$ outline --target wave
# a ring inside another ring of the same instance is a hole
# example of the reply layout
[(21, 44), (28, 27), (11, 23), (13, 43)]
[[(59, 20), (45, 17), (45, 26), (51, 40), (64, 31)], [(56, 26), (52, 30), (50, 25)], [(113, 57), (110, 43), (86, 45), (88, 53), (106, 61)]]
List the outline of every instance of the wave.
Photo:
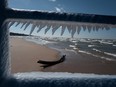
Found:
[(94, 47), (96, 45), (88, 45), (88, 47)]
[(69, 47), (75, 48), (75, 45), (69, 45)]
[(93, 48), (92, 50), (96, 51), (97, 52), (101, 52), (99, 53), (103, 52), (97, 49)]
[(112, 46), (116, 47), (116, 45), (113, 44)]
[(49, 43), (56, 43), (56, 42), (45, 40), (41, 38), (37, 37), (31, 37), (33, 36), (29, 37), (26, 37), (24, 38), (25, 40), (33, 42), (37, 44), (44, 45), (48, 44)]
[(116, 57), (116, 54), (105, 52), (103, 53), (111, 56)]
[(72, 40), (71, 42), (76, 43), (77, 41), (76, 40)]
[(116, 54), (105, 52), (103, 52), (97, 49), (93, 48), (94, 51), (101, 53), (114, 57), (116, 57)]
[(113, 42), (105, 41), (98, 41), (102, 44), (113, 44)]
[(65, 48), (66, 51), (75, 52), (73, 53), (77, 54), (77, 51), (70, 49)]
[(116, 61), (115, 59), (113, 59), (102, 56), (90, 53), (90, 52), (79, 50), (78, 52), (90, 55), (96, 57), (107, 60), (108, 61)]

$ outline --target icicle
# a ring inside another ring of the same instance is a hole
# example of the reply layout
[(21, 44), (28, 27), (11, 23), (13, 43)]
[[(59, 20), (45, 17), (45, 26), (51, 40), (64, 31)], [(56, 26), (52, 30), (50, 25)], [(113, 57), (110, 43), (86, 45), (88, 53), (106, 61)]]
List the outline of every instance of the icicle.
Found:
[(40, 28), (45, 28), (43, 27), (48, 26), (46, 25), (47, 23), (46, 22), (42, 22), (42, 25), (41, 23)]
[(93, 31), (95, 31), (95, 27), (93, 27)]
[(24, 22), (21, 27), (22, 29), (23, 27), (27, 22)]
[(69, 32), (70, 33), (71, 33), (71, 29), (67, 28)]
[(52, 34), (53, 36), (56, 31), (60, 26), (56, 24), (55, 23), (52, 27)]
[(73, 30), (72, 28), (71, 37), (73, 38), (76, 31), (76, 28), (74, 28)]
[(80, 34), (81, 28), (79, 25), (77, 28), (77, 34)]
[(71, 26), (72, 31), (71, 33), (72, 39), (73, 37), (76, 32), (76, 26), (74, 25)]
[(54, 29), (58, 29), (60, 26), (60, 25), (56, 23), (52, 25), (53, 30)]
[(44, 28), (46, 25), (43, 23), (41, 23), (37, 32), (40, 32), (42, 28)]
[(33, 30), (37, 27), (37, 26), (33, 24), (32, 26)]
[(31, 35), (34, 30), (36, 26), (37, 25), (33, 24), (31, 29), (30, 34)]
[(45, 28), (45, 33), (43, 34), (45, 34), (50, 30), (51, 26), (52, 25), (48, 25), (46, 29)]
[(66, 27), (73, 38), (74, 35), (76, 31), (78, 35), (79, 34), (82, 28), (85, 32), (86, 29), (88, 29), (88, 32), (91, 32), (91, 30), (96, 31), (98, 31), (100, 29), (104, 30), (103, 29), (109, 30), (111, 28), (116, 28), (116, 25), (103, 24), (91, 23), (74, 22), (64, 21), (59, 21), (45, 20), (34, 20), (28, 19), (30, 20), (24, 19), (9, 19), (8, 22), (11, 21), (13, 22), (10, 22), (8, 28), (9, 28), (16, 22), (17, 22), (15, 26), (19, 26), (17, 25), (22, 24), (21, 27), (21, 28), (24, 27), (24, 31), (31, 23), (32, 25), (32, 27), (30, 33), (31, 35), (34, 30), (36, 26), (37, 27), (38, 27), (37, 33), (41, 31), (41, 29), (45, 27), (46, 25), (45, 33), (44, 31), (45, 35), (51, 28), (52, 25), (52, 35), (54, 35), (54, 34), (59, 27), (62, 26), (61, 29), (61, 36), (64, 34)]
[(67, 25), (67, 30), (68, 28), (69, 33), (71, 33), (71, 25)]
[(18, 23), (14, 26), (17, 27), (20, 23), (21, 22), (16, 22)]
[(39, 28), (40, 24), (39, 26), (38, 22), (36, 22), (36, 27)]
[(42, 21), (41, 21), (37, 23), (39, 24), (38, 27), (39, 25), (39, 30), (38, 28), (37, 33), (41, 31), (41, 29), (45, 27), (46, 25), (47, 24)]
[(96, 27), (96, 31), (98, 31), (100, 29)]
[(91, 31), (93, 26), (90, 24), (91, 25), (87, 25), (88, 32), (90, 33)]
[(9, 22), (7, 26), (9, 30), (10, 27), (10, 24), (13, 22)]
[(91, 31), (92, 27), (93, 26), (89, 25), (87, 27), (89, 34)]
[(89, 34), (91, 31), (91, 29), (89, 27), (88, 30)]
[(12, 21), (12, 22), (9, 23), (11, 24), (8, 24), (8, 30), (15, 22), (16, 21)]
[[(19, 20), (14, 20), (18, 23), (14, 26), (16, 27), (20, 24), (22, 24), (23, 27), (23, 24), (21, 23), (25, 23), (25, 20), (21, 20), (23, 19)], [(22, 27), (21, 26), (21, 28), (22, 28)]]
[(104, 25), (101, 24), (101, 29), (104, 30), (105, 29)]
[(116, 28), (116, 25), (112, 25), (111, 28)]
[(62, 26), (61, 33), (61, 37), (64, 33), (66, 28), (65, 26)]
[(96, 31), (97, 31), (101, 28), (100, 25), (96, 25)]
[(86, 29), (86, 25), (82, 25), (83, 30), (85, 31)]
[(32, 24), (36, 25), (35, 26), (35, 27), (39, 28), (41, 23), (37, 21), (32, 21)]
[(45, 33), (43, 34), (45, 34), (51, 29), (47, 27), (45, 30)]
[(42, 28), (41, 29), (39, 25), (39, 30), (38, 28), (37, 33), (39, 33), (40, 32)]
[(106, 26), (105, 29), (108, 30), (111, 28), (108, 26)]
[(103, 27), (100, 29), (104, 30), (106, 28)]
[(52, 35), (54, 35), (54, 33), (55, 33), (57, 29), (53, 28), (55, 29), (52, 29)]
[(53, 36), (56, 30), (57, 30), (56, 25), (57, 24), (53, 24), (52, 27), (52, 34)]
[(28, 22), (25, 26), (24, 30), (26, 30), (26, 29), (31, 23), (32, 22)]

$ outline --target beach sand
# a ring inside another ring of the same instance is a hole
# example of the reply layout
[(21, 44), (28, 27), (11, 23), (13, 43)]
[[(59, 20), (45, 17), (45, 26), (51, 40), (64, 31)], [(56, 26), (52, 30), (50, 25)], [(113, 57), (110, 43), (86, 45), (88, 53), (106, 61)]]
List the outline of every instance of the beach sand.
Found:
[(95, 57), (94, 57), (90, 55), (80, 53), (74, 54), (76, 53), (70, 53), (69, 51), (70, 55), (69, 56), (67, 51), (67, 56), (65, 61), (63, 63), (50, 67), (46, 68), (44, 71), (48, 72), (46, 71), (57, 72), (55, 71), (59, 72), (63, 71), (61, 72), (67, 72), (76, 73), (74, 72), (79, 73), (85, 73), (100, 74), (115, 75), (116, 75), (116, 68), (115, 70), (116, 66), (116, 61), (110, 61)]
[(38, 45), (32, 42), (26, 41), (23, 39), (15, 37), (11, 37), (10, 42), (11, 58), (11, 73), (25, 72), (38, 71), (42, 71), (42, 67), (41, 69), (40, 64), (37, 63), (38, 60), (49, 60), (47, 61), (57, 60), (57, 59), (59, 55), (59, 53), (58, 52), (53, 50), (41, 45)]
[(59, 52), (55, 50), (49, 48), (45, 46), (39, 45), (32, 42), (29, 42), (22, 39), (13, 37), (12, 39), (11, 37), (11, 58), (12, 56), (11, 65), (12, 73), (23, 72), (41, 71), (46, 72), (63, 72), (80, 73), (86, 73), (103, 74), (110, 74), (115, 75), (116, 73), (116, 61), (110, 61), (103, 59), (91, 56), (86, 54), (78, 53), (77, 54), (73, 52), (67, 51), (65, 49), (61, 51), (61, 54), (66, 54), (66, 60), (63, 62), (50, 67), (44, 69), (40, 67), (41, 65), (36, 62), (40, 59), (45, 60), (50, 60), (50, 61), (54, 60), (58, 60), (59, 56)]

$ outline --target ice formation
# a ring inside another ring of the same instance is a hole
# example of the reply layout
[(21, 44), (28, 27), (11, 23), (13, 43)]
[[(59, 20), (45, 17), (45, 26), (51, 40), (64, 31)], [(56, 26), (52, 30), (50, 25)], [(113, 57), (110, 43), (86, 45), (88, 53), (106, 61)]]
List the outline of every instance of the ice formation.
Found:
[(45, 31), (45, 35), (48, 31), (48, 30), (52, 29), (52, 36), (55, 33), (58, 28), (62, 29), (61, 30), (61, 36), (63, 35), (66, 29), (68, 29), (68, 30), (72, 37), (74, 36), (74, 35), (76, 31), (78, 35), (79, 34), (82, 28), (84, 30), (88, 29), (88, 32), (91, 32), (92, 30), (97, 31), (100, 29), (104, 29), (109, 30), (111, 28), (116, 28), (116, 17), (114, 16), (97, 15), (93, 14), (89, 14), (75, 13), (76, 14), (72, 13), (63, 13), (49, 12), (41, 11), (31, 10), (11, 9), (7, 9), (8, 19), (7, 21), (11, 23), (9, 23), (9, 29), (16, 21), (17, 25), (16, 26), (20, 24), (21, 22), (22, 24), (21, 28), (24, 27), (25, 27), (24, 30), (31, 24), (32, 24), (32, 28), (31, 29), (30, 34), (32, 34), (35, 28), (38, 27), (38, 31), (36, 32), (39, 32), (43, 29), (41, 28), (46, 28)]
[[(58, 77), (54, 77), (58, 74), (52, 73), (45, 73), (47, 74), (41, 73), (35, 73), (37, 74), (32, 73), (28, 73), (18, 74), (14, 75), (14, 76), (10, 75), (10, 63), (9, 60), (10, 60), (9, 53), (9, 33), (8, 28), (9, 28), (16, 23), (15, 27), (16, 26), (19, 26), (17, 25), (22, 24), (21, 28), (24, 27), (24, 31), (31, 23), (32, 25), (32, 27), (30, 33), (31, 35), (36, 27), (38, 27), (38, 31), (36, 32), (40, 32), (42, 28), (44, 28), (46, 25), (45, 34), (47, 33), (49, 29), (52, 29), (52, 33), (53, 35), (60, 26), (62, 29), (61, 35), (63, 35), (64, 32), (66, 28), (67, 28), (69, 32), (70, 32), (72, 37), (74, 36), (75, 32), (80, 33), (81, 29), (88, 29), (89, 32), (91, 32), (91, 30), (97, 31), (100, 29), (105, 29), (107, 30), (111, 28), (116, 28), (116, 17), (114, 16), (107, 16), (97, 15), (79, 14), (58, 13), (52, 12), (37, 11), (23, 10), (11, 9), (7, 8), (7, 0), (1, 0), (0, 3), (0, 87), (115, 87), (116, 85), (116, 76), (102, 76), (102, 78), (100, 74), (96, 79), (96, 75), (91, 78), (91, 73), (90, 75), (78, 74), (74, 74), (68, 75), (70, 74), (63, 75), (66, 73), (58, 73), (61, 75)], [(7, 20), (7, 21), (4, 25), (4, 21)], [(9, 23), (7, 28), (7, 23)], [(62, 75), (62, 78), (58, 78), (61, 77)], [(39, 76), (36, 75), (38, 74)], [(82, 77), (79, 76), (81, 75)], [(86, 77), (87, 75), (87, 79)]]
[(93, 29), (93, 31), (97, 31), (101, 29), (101, 30), (105, 29), (108, 30), (112, 28), (116, 28), (116, 25), (108, 24), (91, 23), (87, 23), (75, 22), (58, 21), (50, 20), (40, 20), (24, 19), (8, 19), (7, 22), (9, 22), (8, 28), (10, 28), (13, 24), (18, 23), (14, 26), (20, 25), (18, 24), (22, 24), (21, 28), (24, 27), (24, 31), (31, 23), (32, 27), (30, 32), (30, 36), (31, 35), (36, 27), (38, 28), (37, 33), (41, 31), (43, 29), (41, 28), (46, 28), (45, 31), (45, 35), (51, 28), (52, 30), (52, 36), (56, 31), (56, 30), (60, 28), (61, 30), (61, 36), (63, 35), (66, 29), (68, 29), (68, 30), (72, 37), (73, 37), (76, 32), (78, 33), (76, 34), (79, 34), (82, 28), (84, 30), (88, 29), (88, 32), (91, 32)]

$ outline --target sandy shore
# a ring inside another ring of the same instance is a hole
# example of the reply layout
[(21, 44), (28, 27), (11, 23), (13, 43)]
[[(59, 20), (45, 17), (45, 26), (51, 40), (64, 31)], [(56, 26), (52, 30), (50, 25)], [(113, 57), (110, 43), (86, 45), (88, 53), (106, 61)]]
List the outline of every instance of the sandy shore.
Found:
[(25, 40), (20, 38), (12, 37), (11, 40), (11, 46), (10, 44), (11, 50), (11, 71), (12, 73), (23, 72), (39, 71), (42, 71), (42, 68), (39, 66), (41, 65), (36, 62), (40, 59), (44, 60), (48, 60), (52, 61), (53, 60), (57, 60), (58, 54), (59, 56), (58, 52), (53, 50), (41, 45), (38, 45), (32, 42), (25, 41)]
[(41, 68), (39, 63), (38, 65), (37, 61), (40, 59), (45, 60), (57, 60), (59, 56), (59, 52), (56, 51), (48, 48), (44, 46), (35, 44), (31, 42), (26, 41), (22, 39), (16, 38), (12, 37), (14, 38), (11, 38), (11, 50), (12, 56), (12, 73), (21, 72), (41, 71), (48, 72), (61, 72), (82, 73), (87, 73), (104, 74), (116, 74), (116, 61), (110, 61), (103, 59), (94, 57), (86, 54), (78, 53), (76, 54), (73, 52), (68, 51), (64, 50), (61, 51), (61, 54), (66, 54), (66, 60), (62, 63), (49, 67), (45, 69)]
[(105, 74), (112, 75), (116, 75), (116, 68), (115, 70), (116, 66), (116, 61), (110, 61), (99, 58), (94, 57), (86, 54), (78, 53), (77, 54), (70, 52), (66, 52), (66, 53), (64, 52), (67, 56), (65, 61), (63, 63), (50, 67), (46, 68), (44, 71), (48, 72), (46, 71), (57, 72), (55, 71), (59, 72), (63, 71), (61, 72), (67, 72), (76, 73), (74, 72), (79, 73), (85, 73), (100, 74)]

